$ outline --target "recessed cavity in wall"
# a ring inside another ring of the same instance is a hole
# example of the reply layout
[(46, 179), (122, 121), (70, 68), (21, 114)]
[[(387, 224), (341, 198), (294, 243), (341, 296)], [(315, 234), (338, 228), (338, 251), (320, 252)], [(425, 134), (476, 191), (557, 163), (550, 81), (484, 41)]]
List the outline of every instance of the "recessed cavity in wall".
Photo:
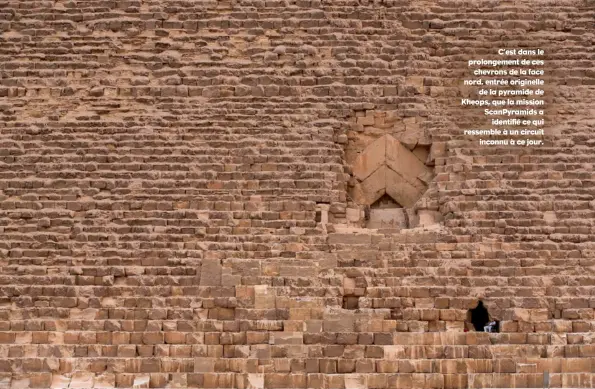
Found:
[(437, 210), (427, 206), (428, 201), (420, 201), (427, 196), (434, 173), (434, 161), (430, 136), (423, 130), (416, 118), (402, 118), (392, 112), (365, 109), (354, 114), (352, 130), (348, 132), (348, 140), (345, 152), (345, 157), (351, 175), (347, 191), (350, 204), (346, 212), (348, 222), (360, 227), (402, 229), (439, 223), (441, 218)]

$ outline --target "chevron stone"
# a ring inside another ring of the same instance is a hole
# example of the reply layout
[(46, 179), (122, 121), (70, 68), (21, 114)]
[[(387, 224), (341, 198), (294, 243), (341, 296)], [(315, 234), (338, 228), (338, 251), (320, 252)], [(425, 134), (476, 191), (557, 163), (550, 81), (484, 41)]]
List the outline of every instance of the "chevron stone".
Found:
[(410, 175), (408, 180), (401, 174), (389, 168), (386, 168), (385, 173), (385, 188), (387, 194), (404, 207), (411, 208), (423, 194), (427, 187), (420, 181), (416, 181), (416, 179), (412, 179)]
[(361, 181), (363, 181), (382, 166), (386, 164), (387, 136), (385, 135), (375, 140), (364, 149), (357, 158), (353, 166), (353, 174)]
[(364, 180), (361, 184), (367, 204), (372, 204), (386, 193), (386, 189), (387, 181), (386, 182), (388, 168), (383, 164)]
[(407, 148), (390, 135), (384, 135), (373, 142), (359, 155), (354, 164), (353, 169), (354, 175), (362, 181), (361, 186), (366, 204), (372, 204), (386, 193), (403, 206), (412, 207), (427, 189), (427, 184), (431, 179), (431, 170)]
[(420, 184), (425, 187), (424, 183), (419, 181), (418, 177), (422, 176), (431, 175), (431, 170), (412, 153), (409, 149), (402, 145), (399, 141), (388, 135), (385, 138), (386, 150), (385, 154), (386, 158), (386, 165), (395, 172), (399, 174), (402, 178), (414, 187), (418, 187)]

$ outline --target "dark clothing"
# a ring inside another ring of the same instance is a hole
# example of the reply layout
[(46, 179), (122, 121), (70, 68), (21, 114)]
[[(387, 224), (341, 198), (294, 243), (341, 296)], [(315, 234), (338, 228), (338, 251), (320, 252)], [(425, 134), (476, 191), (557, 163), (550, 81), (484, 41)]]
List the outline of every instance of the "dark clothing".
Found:
[(476, 331), (484, 332), (484, 326), (490, 321), (488, 312), (486, 308), (484, 307), (482, 302), (480, 301), (477, 307), (471, 310), (471, 321)]

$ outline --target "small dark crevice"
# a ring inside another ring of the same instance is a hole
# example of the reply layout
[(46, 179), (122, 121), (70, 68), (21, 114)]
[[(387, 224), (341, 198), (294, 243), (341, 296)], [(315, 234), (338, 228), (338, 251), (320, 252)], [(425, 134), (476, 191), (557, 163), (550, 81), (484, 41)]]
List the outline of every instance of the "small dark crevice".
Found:
[(355, 310), (359, 308), (359, 297), (351, 295), (349, 295), (343, 297), (343, 309)]
[(404, 213), (404, 228), (407, 229), (411, 227), (411, 223), (410, 221), (409, 214), (406, 209)]

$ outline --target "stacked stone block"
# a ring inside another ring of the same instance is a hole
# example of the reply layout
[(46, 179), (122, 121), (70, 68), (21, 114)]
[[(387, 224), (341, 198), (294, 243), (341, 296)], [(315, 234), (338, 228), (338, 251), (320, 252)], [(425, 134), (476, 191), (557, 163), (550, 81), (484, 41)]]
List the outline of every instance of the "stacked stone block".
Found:
[[(0, 388), (168, 387), (193, 388), (430, 388), (541, 387), (547, 371), (551, 387), (595, 387), (594, 255), (593, 123), (593, 4), (589, 0), (548, 2), (313, 1), (34, 1), (0, 1)], [(341, 228), (357, 205), (347, 196), (352, 173), (350, 142), (374, 140), (385, 125), (396, 133), (429, 135), (435, 176), (415, 208), (439, 213), (443, 222), (435, 228), (392, 231)], [(460, 108), (457, 98), (473, 95), (459, 81), (468, 74), (466, 59), (492, 56), (497, 47), (529, 46), (545, 49), (548, 109), (546, 145), (534, 149), (482, 147), (462, 135), (461, 129), (485, 125), (485, 118), (474, 109)], [(501, 324), (501, 334), (463, 332), (466, 312), (481, 298)], [(346, 295), (358, 309), (343, 308)]]

